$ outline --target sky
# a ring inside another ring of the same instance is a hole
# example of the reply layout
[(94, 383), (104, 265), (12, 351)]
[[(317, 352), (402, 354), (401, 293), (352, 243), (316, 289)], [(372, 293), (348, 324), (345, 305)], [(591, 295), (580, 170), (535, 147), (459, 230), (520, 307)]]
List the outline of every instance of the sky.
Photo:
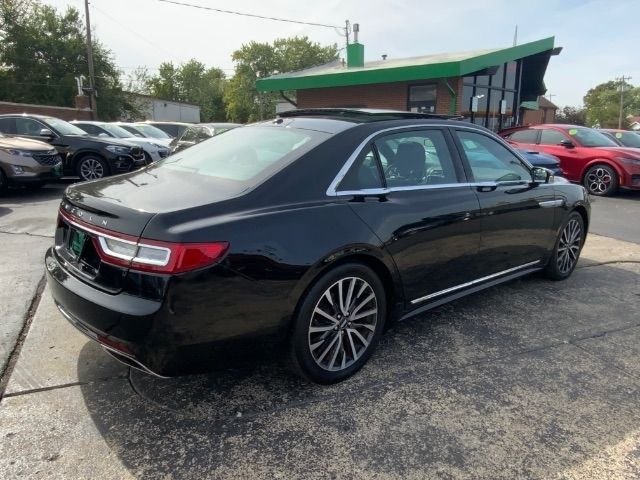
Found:
[[(519, 44), (555, 35), (555, 45), (563, 47), (562, 54), (551, 59), (546, 75), (547, 96), (559, 106), (580, 106), (585, 93), (591, 87), (623, 75), (632, 77), (631, 84), (640, 85), (640, 30), (638, 23), (640, 4), (637, 0), (446, 0), (233, 0), (177, 0), (182, 2), (263, 15), (340, 26), (347, 20), (360, 25), (360, 42), (365, 45), (365, 61), (380, 60), (382, 53), (394, 58), (512, 46), (516, 24)], [(304, 35), (319, 43), (345, 45), (344, 33), (335, 29), (263, 20), (178, 6), (155, 0), (89, 0), (94, 35), (113, 52), (117, 64), (125, 74), (140, 66), (147, 66), (151, 74), (163, 60), (180, 64), (194, 58), (210, 66), (222, 68), (228, 76), (233, 75), (232, 52), (250, 41), (271, 42), (278, 38)], [(41, 0), (60, 9), (73, 6), (84, 12), (84, 0)]]

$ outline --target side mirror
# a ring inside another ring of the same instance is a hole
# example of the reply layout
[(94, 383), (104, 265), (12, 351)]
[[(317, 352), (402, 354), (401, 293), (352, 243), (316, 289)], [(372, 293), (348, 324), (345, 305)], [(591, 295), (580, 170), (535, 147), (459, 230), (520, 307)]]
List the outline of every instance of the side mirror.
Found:
[(560, 145), (566, 148), (574, 148), (575, 146), (575, 144), (569, 140), (565, 139), (560, 142)]
[(48, 138), (50, 139), (54, 137), (54, 136), (53, 132), (50, 129), (44, 128), (39, 131), (39, 136)]
[(542, 167), (534, 167), (532, 170), (532, 177), (533, 183), (537, 184), (544, 183), (549, 183), (552, 175), (550, 171)]

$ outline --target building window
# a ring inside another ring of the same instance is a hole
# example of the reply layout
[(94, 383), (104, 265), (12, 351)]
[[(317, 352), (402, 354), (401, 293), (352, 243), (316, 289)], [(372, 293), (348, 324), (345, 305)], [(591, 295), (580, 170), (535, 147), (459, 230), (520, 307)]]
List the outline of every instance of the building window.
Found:
[(413, 112), (430, 113), (435, 113), (436, 107), (437, 89), (437, 85), (433, 84), (427, 85), (414, 85), (409, 87), (408, 106), (408, 110)]
[(463, 86), (461, 110), (461, 115), (470, 122), (481, 125), (496, 131), (509, 127), (514, 125), (517, 108), (515, 104), (517, 100), (517, 77), (519, 65), (519, 61), (513, 61), (498, 65), (495, 75), (483, 75), (467, 76), (463, 78)]

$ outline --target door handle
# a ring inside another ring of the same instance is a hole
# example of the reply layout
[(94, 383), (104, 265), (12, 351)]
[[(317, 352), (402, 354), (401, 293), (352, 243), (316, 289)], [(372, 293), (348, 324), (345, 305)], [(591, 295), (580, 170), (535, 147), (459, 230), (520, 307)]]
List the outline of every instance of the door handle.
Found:
[(489, 192), (494, 191), (498, 188), (496, 183), (483, 183), (485, 184), (480, 184), (476, 185), (476, 188), (478, 192)]

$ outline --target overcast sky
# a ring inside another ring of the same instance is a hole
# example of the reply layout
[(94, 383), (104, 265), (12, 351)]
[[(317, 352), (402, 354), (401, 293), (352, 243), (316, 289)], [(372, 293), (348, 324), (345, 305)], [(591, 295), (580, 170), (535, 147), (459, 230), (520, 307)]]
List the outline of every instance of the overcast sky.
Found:
[[(365, 60), (377, 60), (383, 54), (396, 58), (447, 52), (512, 46), (514, 27), (518, 25), (518, 44), (555, 35), (557, 46), (565, 47), (560, 56), (552, 58), (545, 79), (552, 102), (561, 105), (582, 105), (582, 97), (590, 87), (624, 74), (633, 76), (631, 83), (640, 84), (640, 30), (638, 23), (640, 10), (638, 0), (581, 1), (577, 0), (446, 0), (233, 0), (180, 0), (185, 2), (238, 11), (341, 26), (346, 19), (360, 24), (360, 40), (365, 46)], [(172, 5), (155, 0), (91, 0), (91, 14), (96, 36), (113, 51), (117, 63), (125, 73), (139, 66), (147, 66), (152, 72), (163, 61), (171, 60), (179, 63), (195, 58), (210, 66), (222, 67), (229, 76), (233, 73), (232, 51), (251, 40), (269, 42), (277, 38), (305, 35), (322, 44), (344, 44), (344, 38), (332, 29), (262, 20)], [(74, 6), (84, 11), (84, 0), (43, 0), (59, 8)]]

